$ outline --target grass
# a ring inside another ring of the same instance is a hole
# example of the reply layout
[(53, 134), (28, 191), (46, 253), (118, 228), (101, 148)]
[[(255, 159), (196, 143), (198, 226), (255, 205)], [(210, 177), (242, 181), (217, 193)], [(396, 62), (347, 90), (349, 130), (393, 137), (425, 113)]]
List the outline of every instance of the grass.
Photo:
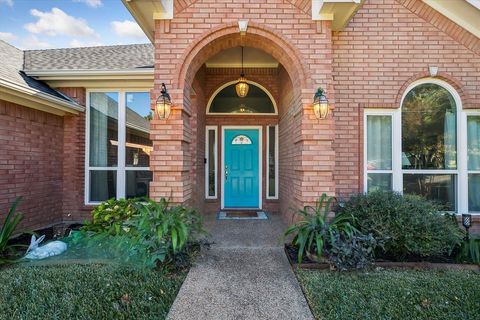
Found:
[(72, 264), (70, 265), (44, 266), (25, 266), (19, 265), (6, 268), (0, 270), (0, 319), (137, 319), (164, 319), (168, 312), (185, 277), (187, 272), (180, 272), (176, 274), (168, 274), (140, 269), (131, 266), (91, 264), (82, 265)]
[(358, 273), (340, 273), (325, 271), (297, 270), (296, 274), (316, 319), (433, 319), (480, 319), (480, 273), (468, 271), (414, 271), (386, 270)]

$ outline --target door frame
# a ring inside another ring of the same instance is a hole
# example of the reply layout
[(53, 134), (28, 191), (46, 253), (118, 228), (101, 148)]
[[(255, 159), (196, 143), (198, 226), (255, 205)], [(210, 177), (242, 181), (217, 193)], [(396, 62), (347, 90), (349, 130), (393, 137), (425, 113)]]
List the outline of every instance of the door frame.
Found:
[(224, 203), (225, 191), (224, 184), (225, 178), (224, 174), (225, 162), (225, 130), (232, 129), (242, 130), (243, 129), (257, 129), (259, 133), (259, 142), (258, 146), (259, 152), (259, 160), (258, 164), (259, 168), (259, 208), (226, 208), (229, 209), (247, 209), (251, 210), (262, 209), (263, 189), (262, 191), (263, 179), (263, 170), (262, 166), (263, 160), (262, 161), (263, 149), (263, 135), (262, 131), (264, 126), (233, 125), (227, 125), (225, 126), (221, 126), (221, 130), (222, 134), (220, 141), (221, 145), (221, 191), (221, 210), (225, 209)]

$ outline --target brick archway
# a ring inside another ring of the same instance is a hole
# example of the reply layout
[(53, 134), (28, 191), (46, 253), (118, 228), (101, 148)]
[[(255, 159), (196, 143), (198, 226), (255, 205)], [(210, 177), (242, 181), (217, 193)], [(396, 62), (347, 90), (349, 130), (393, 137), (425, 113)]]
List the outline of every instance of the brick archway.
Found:
[(304, 60), (296, 48), (291, 45), (287, 39), (265, 26), (260, 26), (254, 23), (249, 24), (247, 35), (241, 36), (236, 23), (229, 24), (220, 26), (202, 35), (199, 40), (195, 41), (187, 48), (182, 56), (177, 62), (175, 70), (179, 70), (178, 75), (172, 79), (172, 87), (179, 90), (186, 90), (193, 82), (193, 78), (202, 65), (211, 57), (223, 50), (238, 46), (246, 46), (256, 48), (264, 51), (276, 59), (286, 70), (294, 86), (299, 89), (311, 87), (311, 80), (308, 72), (300, 62)]

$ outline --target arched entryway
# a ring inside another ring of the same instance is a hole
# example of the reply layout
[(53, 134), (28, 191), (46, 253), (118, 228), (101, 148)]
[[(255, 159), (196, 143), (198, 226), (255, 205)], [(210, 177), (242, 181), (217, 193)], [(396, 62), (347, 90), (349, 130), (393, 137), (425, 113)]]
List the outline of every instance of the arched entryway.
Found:
[[(154, 120), (152, 133), (154, 144), (152, 160), (167, 166), (156, 165), (154, 170), (153, 195), (168, 195), (174, 202), (189, 203), (202, 210), (209, 212), (229, 207), (227, 178), (230, 167), (226, 164), (229, 150), (225, 150), (226, 135), (233, 134), (231, 141), (238, 136), (248, 137), (253, 141), (257, 139), (258, 167), (254, 173), (258, 179), (258, 189), (248, 197), (258, 196), (258, 201), (245, 202), (245, 206), (234, 203), (231, 207), (259, 208), (274, 212), (285, 211), (315, 200), (314, 192), (304, 193), (308, 188), (313, 189), (320, 181), (310, 178), (312, 170), (318, 170), (313, 165), (312, 151), (319, 145), (328, 152), (330, 164), (333, 157), (331, 141), (312, 142), (315, 119), (311, 106), (314, 89), (309, 73), (300, 61), (305, 61), (299, 52), (287, 39), (265, 27), (252, 23), (246, 35), (240, 35), (237, 24), (218, 27), (191, 44), (175, 63), (175, 71), (159, 66), (154, 76), (169, 86), (174, 106), (170, 119), (164, 121)], [(233, 53), (243, 47), (247, 52), (260, 52), (270, 63), (246, 59), (245, 74), (252, 87), (251, 95), (258, 94), (258, 99), (264, 99), (263, 105), (254, 107), (236, 102), (221, 112), (212, 112), (212, 103), (222, 89), (226, 99), (234, 100), (232, 87), (240, 75), (239, 61)], [(324, 175), (328, 188), (326, 192), (333, 191), (333, 176)], [(335, 133), (332, 131), (323, 135), (330, 137)], [(171, 157), (171, 150), (175, 150), (175, 157)], [(322, 124), (329, 124), (331, 120), (327, 119)], [(247, 135), (256, 131), (251, 138)], [(267, 106), (267, 101), (271, 101), (271, 106)]]

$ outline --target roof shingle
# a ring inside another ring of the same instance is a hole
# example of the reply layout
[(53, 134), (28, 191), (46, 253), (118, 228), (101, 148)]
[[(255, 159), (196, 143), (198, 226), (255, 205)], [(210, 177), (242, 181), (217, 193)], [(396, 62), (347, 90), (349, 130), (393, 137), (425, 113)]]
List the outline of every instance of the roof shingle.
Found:
[(25, 51), (24, 68), (25, 72), (32, 71), (76, 70), (128, 70), (146, 68), (153, 68), (154, 64), (154, 48), (152, 44), (135, 44), (133, 45), (123, 45), (58, 49), (34, 50)]
[(27, 76), (23, 71), (24, 55), (23, 51), (5, 42), (0, 40), (0, 78), (20, 86), (31, 88), (64, 100), (71, 101), (67, 98), (51, 88), (46, 84)]

